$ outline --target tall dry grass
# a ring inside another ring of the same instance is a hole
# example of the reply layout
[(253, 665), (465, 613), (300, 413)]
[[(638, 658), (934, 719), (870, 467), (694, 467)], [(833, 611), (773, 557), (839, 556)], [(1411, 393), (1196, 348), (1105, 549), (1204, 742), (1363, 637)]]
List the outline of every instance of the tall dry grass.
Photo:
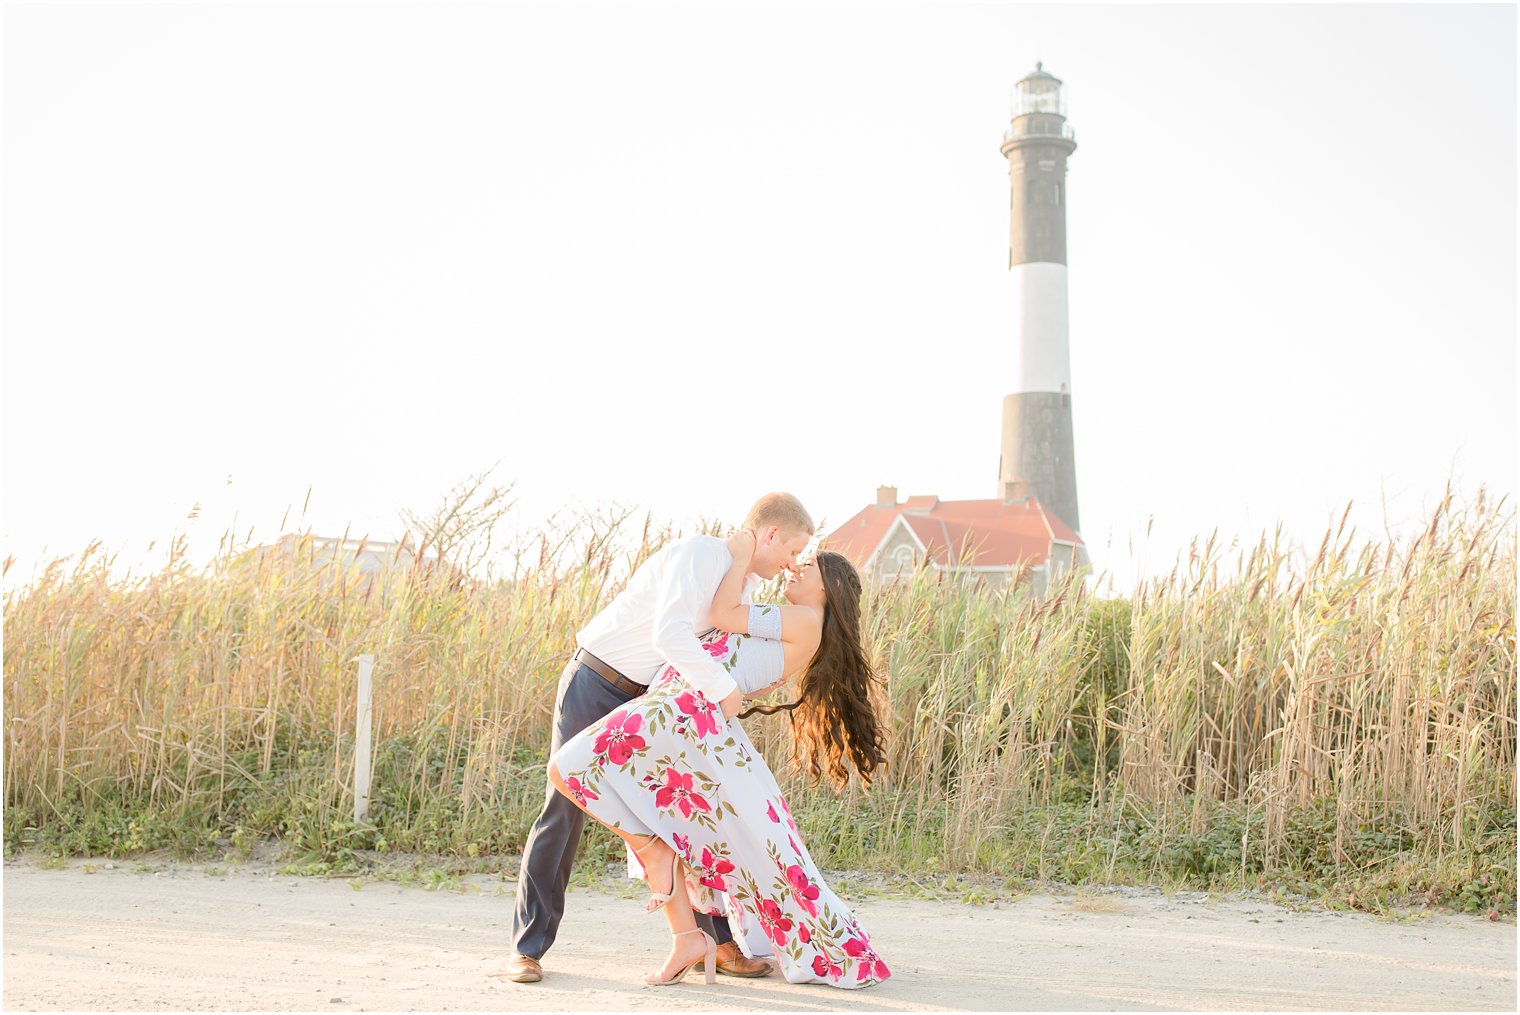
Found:
[[(835, 862), (926, 870), (987, 869), (1127, 878), (1146, 868), (1242, 880), (1272, 870), (1359, 870), (1403, 856), (1475, 856), (1515, 837), (1515, 532), (1511, 513), (1480, 498), (1466, 507), (1445, 499), (1420, 535), (1404, 544), (1360, 540), (1341, 523), (1308, 562), (1296, 560), (1279, 532), (1229, 561), (1212, 538), (1127, 600), (1096, 599), (1074, 578), (1043, 601), (944, 579), (927, 570), (867, 593), (868, 635), (883, 675), (890, 764), (875, 786), (835, 793), (807, 786), (790, 764), (785, 718), (750, 721), (751, 731), (782, 777), (817, 851)], [(209, 568), (195, 571), (178, 551), (160, 573), (122, 581), (94, 551), (7, 595), (5, 603), (6, 837), (11, 847), (37, 837), (79, 848), (127, 849), (273, 834), (327, 856), (367, 846), (493, 854), (516, 849), (538, 806), (556, 679), (578, 629), (670, 531), (629, 531), (624, 517), (585, 524), (573, 539), (523, 548), (513, 577), (482, 582), (438, 568), (397, 569), (378, 581), (342, 571), (307, 547), (295, 557), (226, 552)], [(350, 818), (356, 655), (376, 654), (374, 825), (355, 829)], [(1514, 868), (1485, 861), (1485, 873), (1513, 897)]]

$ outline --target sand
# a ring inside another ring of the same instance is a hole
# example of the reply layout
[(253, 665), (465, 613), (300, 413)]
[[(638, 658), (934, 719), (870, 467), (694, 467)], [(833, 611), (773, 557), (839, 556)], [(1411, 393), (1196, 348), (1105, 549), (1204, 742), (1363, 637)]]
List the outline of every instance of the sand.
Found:
[(6, 1010), (131, 1009), (362, 1011), (639, 1010), (895, 1011), (1096, 1010), (1514, 1010), (1516, 1006), (1516, 925), (1469, 916), (1424, 915), (1401, 922), (1356, 912), (1290, 911), (1264, 901), (1136, 889), (1031, 895), (993, 907), (872, 895), (850, 900), (895, 974), (886, 984), (861, 992), (723, 977), (709, 988), (694, 974), (681, 987), (653, 988), (638, 983), (640, 974), (658, 965), (666, 945), (661, 923), (629, 900), (595, 890), (574, 889), (542, 983), (522, 986), (503, 979), (513, 897), (510, 881), (476, 875), (441, 891), (382, 882), (284, 876), (268, 864), (236, 867), (69, 860), (54, 868), (24, 857), (4, 866), (4, 1003)]

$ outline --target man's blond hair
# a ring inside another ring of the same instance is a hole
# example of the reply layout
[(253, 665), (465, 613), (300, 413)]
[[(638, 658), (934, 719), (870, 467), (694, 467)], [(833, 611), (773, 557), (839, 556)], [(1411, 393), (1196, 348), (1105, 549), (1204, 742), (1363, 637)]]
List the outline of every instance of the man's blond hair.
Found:
[(744, 522), (744, 527), (758, 533), (773, 525), (785, 532), (812, 536), (815, 531), (813, 520), (798, 498), (788, 493), (774, 492), (765, 495), (755, 502)]

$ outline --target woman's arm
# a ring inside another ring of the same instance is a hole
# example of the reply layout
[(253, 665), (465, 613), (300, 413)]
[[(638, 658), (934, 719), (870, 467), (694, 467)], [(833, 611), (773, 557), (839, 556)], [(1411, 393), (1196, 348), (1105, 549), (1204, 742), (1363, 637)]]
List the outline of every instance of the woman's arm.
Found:
[[(720, 583), (709, 611), (709, 623), (716, 628), (733, 633), (749, 634), (753, 610), (758, 609), (741, 601), (745, 580), (751, 565), (756, 544), (754, 534), (742, 529), (729, 538), (728, 544), (735, 561)], [(787, 604), (759, 608), (768, 611), (780, 611), (780, 640), (787, 643), (817, 644), (822, 621), (821, 615), (811, 607)], [(762, 629), (761, 633), (773, 635), (771, 631)]]
[(718, 629), (735, 633), (748, 633), (749, 606), (741, 602), (745, 580), (749, 571), (756, 545), (755, 535), (747, 530), (740, 530), (728, 539), (728, 547), (733, 556), (733, 564), (720, 582), (709, 611), (709, 622)]

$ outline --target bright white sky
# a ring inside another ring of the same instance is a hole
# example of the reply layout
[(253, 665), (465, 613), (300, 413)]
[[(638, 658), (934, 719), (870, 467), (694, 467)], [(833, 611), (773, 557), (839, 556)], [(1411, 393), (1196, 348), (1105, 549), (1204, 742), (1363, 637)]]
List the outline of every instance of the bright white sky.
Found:
[(499, 459), (530, 527), (564, 505), (634, 504), (674, 521), (739, 517), (757, 493), (788, 488), (834, 525), (872, 500), (878, 483), (955, 500), (995, 495), (1002, 401), (1013, 376), (1005, 163), (998, 151), (1013, 83), (1039, 60), (1062, 80), (1078, 142), (1068, 181), (1073, 405), (1083, 536), (1120, 587), (1168, 565), (1195, 533), (1250, 539), (1279, 520), (1311, 551), (1347, 501), (1367, 532), (1413, 525), (1453, 477), (1464, 494), (1516, 488), (1516, 30), (1514, 7), (786, 6), (182, 7), (7, 7), (4, 25), (4, 539), (15, 585), (43, 555), (74, 553), (98, 537), (129, 561), (161, 561), (166, 536), (185, 531), (205, 553), (233, 520), (264, 542), (313, 487), (304, 525), (394, 538), (399, 507), (429, 507), (458, 479)]

